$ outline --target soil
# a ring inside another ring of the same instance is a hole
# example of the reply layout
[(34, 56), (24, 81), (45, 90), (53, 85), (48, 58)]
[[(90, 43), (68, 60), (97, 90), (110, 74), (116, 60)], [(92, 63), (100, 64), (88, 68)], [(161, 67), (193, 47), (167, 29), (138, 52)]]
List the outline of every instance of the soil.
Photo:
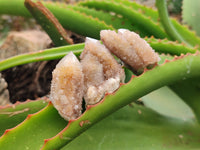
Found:
[(55, 67), (56, 63), (57, 65), (58, 60), (53, 60), (55, 61), (46, 61), (28, 64), (16, 67), (3, 71), (2, 74), (8, 85), (8, 88), (11, 102), (14, 103), (17, 101), (24, 101), (28, 99), (29, 99), (33, 100), (46, 95), (49, 93), (51, 80), (52, 78), (52, 72)]

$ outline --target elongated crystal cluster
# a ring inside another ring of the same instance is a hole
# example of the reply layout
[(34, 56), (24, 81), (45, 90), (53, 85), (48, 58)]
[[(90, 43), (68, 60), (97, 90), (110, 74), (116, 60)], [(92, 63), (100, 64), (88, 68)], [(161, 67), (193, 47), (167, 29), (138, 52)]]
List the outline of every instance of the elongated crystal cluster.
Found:
[(124, 71), (121, 66), (121, 65), (117, 63), (117, 62), (107, 48), (98, 41), (93, 39), (87, 38), (85, 43), (85, 47), (80, 57), (81, 59), (81, 63), (83, 68), (84, 78), (85, 91), (84, 98), (86, 102), (86, 104), (94, 104), (100, 101), (100, 100), (103, 96), (106, 93), (111, 93), (115, 91), (119, 87), (120, 83), (120, 81), (123, 82), (125, 77)]
[(61, 60), (57, 65), (53, 72), (53, 77), (51, 85), (51, 88), (50, 99), (55, 107), (63, 118), (67, 120), (74, 119), (81, 115), (82, 106), (82, 102), (84, 83), (83, 85), (84, 80), (84, 76), (82, 71), (82, 67), (79, 61), (76, 57), (71, 51), (70, 53)]
[(120, 82), (124, 82), (125, 76), (124, 70), (123, 70), (121, 65), (117, 62), (110, 52), (111, 52), (136, 70), (143, 68), (151, 64), (153, 64), (159, 61), (159, 57), (149, 45), (135, 33), (124, 29), (120, 29), (117, 33), (113, 31), (109, 30), (104, 30), (100, 32), (101, 38), (105, 46), (98, 41), (90, 38), (86, 38), (85, 46), (84, 50), (80, 56), (81, 62), (77, 59), (75, 55), (71, 52), (60, 61), (53, 72), (53, 77), (52, 81), (51, 88), (50, 98), (55, 107), (59, 112), (62, 117), (67, 120), (75, 119), (81, 115), (82, 107), (82, 102), (83, 96), (87, 105), (97, 104), (103, 97), (105, 93), (112, 93), (119, 88)]
[(149, 65), (157, 63), (160, 59), (157, 53), (155, 53), (148, 43), (137, 34), (128, 30), (124, 29), (119, 29), (117, 34), (115, 31), (107, 30), (102, 30), (100, 33), (101, 39), (104, 44), (110, 51), (124, 62), (129, 65), (135, 70), (137, 70), (143, 68), (144, 68)]

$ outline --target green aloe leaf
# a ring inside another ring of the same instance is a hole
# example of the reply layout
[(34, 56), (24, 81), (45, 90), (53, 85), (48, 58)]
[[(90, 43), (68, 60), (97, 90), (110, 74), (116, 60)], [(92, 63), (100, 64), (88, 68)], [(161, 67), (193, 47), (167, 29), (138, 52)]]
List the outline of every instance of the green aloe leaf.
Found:
[[(65, 129), (62, 130), (59, 134), (52, 138), (47, 140), (46, 141), (42, 149), (57, 149), (72, 141), (72, 140), (94, 124), (95, 123), (109, 114), (122, 107), (130, 103), (131, 101), (136, 100), (152, 91), (165, 85), (171, 84), (175, 82), (180, 80), (194, 77), (199, 75), (199, 71), (198, 67), (199, 61), (199, 56), (194, 56), (190, 55), (192, 56), (188, 56), (177, 58), (173, 61), (159, 66), (149, 71), (148, 71), (141, 75), (132, 79), (131, 81), (126, 84), (121, 86), (118, 91), (113, 94), (104, 97), (104, 100), (98, 104), (87, 108), (84, 114), (76, 120), (72, 120)], [(187, 75), (187, 70), (188, 70), (186, 62), (191, 61), (189, 60), (193, 60), (191, 64), (190, 69), (191, 73)], [(155, 76), (157, 78), (151, 78)], [(197, 115), (199, 114), (194, 114)]]
[(199, 19), (200, 21), (200, 1), (198, 0), (183, 0), (182, 14), (183, 22), (187, 23), (188, 25), (192, 27), (192, 29), (196, 31), (199, 36), (200, 36)]
[(180, 119), (183, 121), (196, 121), (196, 119), (193, 112), (189, 106), (173, 91), (168, 87), (165, 86), (155, 91), (154, 91), (147, 95), (141, 98), (142, 101), (146, 107), (150, 108), (155, 111), (161, 114), (162, 115), (174, 118)]
[[(94, 18), (78, 11), (72, 10), (74, 9), (67, 9), (62, 7), (67, 5), (65, 4), (61, 5), (61, 7), (59, 3), (48, 2), (44, 2), (43, 5), (49, 9), (59, 21), (63, 27), (67, 29), (77, 33), (81, 35), (88, 36), (99, 39), (100, 38), (99, 34), (100, 30), (105, 29), (115, 29), (111, 26), (108, 25), (103, 21), (98, 20), (100, 19)], [(27, 17), (31, 17), (31, 15), (28, 11), (24, 5), (24, 0), (12, 0), (12, 3), (8, 2), (4, 0), (0, 0), (0, 7), (1, 5), (0, 14), (20, 15), (21, 16)]]
[(199, 125), (195, 124), (191, 124), (187, 122), (180, 120), (166, 117), (159, 115), (151, 110), (147, 108), (133, 104), (134, 105), (124, 107), (110, 116), (106, 118), (85, 132), (76, 139), (63, 148), (62, 150), (84, 150), (88, 149), (105, 150), (142, 150), (167, 150), (171, 149), (175, 150), (192, 149), (199, 149), (200, 145), (199, 140), (199, 134), (200, 130)]
[[(99, 31), (103, 29), (112, 29), (112, 30), (116, 29), (109, 25), (108, 21), (109, 17), (105, 17), (105, 22), (100, 19), (104, 16), (98, 17), (99, 13), (95, 18), (94, 14), (89, 15), (85, 12), (76, 9), (72, 7), (70, 9), (65, 3), (54, 3), (52, 2), (48, 3), (44, 2), (43, 4), (51, 11), (63, 26), (65, 28), (72, 31), (82, 35), (91, 37), (99, 39)], [(158, 12), (150, 8), (134, 3), (130, 2), (126, 0), (124, 1), (116, 0), (112, 5), (112, 2), (98, 1), (87, 1), (81, 4), (85, 6), (95, 8), (99, 8), (102, 10), (109, 11), (114, 10), (122, 16), (122, 12), (126, 17), (125, 19), (129, 18), (128, 22), (132, 21), (136, 28), (141, 28), (141, 24), (142, 24), (151, 30), (152, 35), (155, 35), (161, 38), (165, 38), (166, 34), (163, 29), (160, 23), (159, 24)], [(0, 10), (0, 14), (19, 15), (21, 16), (30, 17), (30, 14), (24, 6), (24, 0), (12, 0), (12, 4), (4, 0), (0, 0), (0, 4), (1, 8)], [(194, 32), (190, 31), (187, 27), (183, 26), (174, 19), (171, 19), (171, 23), (172, 23), (174, 27), (183, 38), (183, 39), (189, 43), (193, 46), (200, 45), (200, 39)], [(106, 4), (106, 7), (97, 6), (96, 4)], [(121, 11), (121, 7), (127, 11), (123, 12)], [(107, 9), (109, 5), (112, 10)], [(153, 32), (151, 26), (155, 29)], [(140, 20), (137, 23), (136, 20)], [(143, 32), (141, 36), (144, 36)], [(94, 4), (92, 6), (89, 4)], [(129, 13), (132, 11), (133, 13)], [(146, 34), (149, 35), (149, 33)]]
[(151, 18), (146, 16), (139, 12), (133, 9), (132, 8), (113, 1), (93, 1), (95, 0), (91, 1), (81, 2), (80, 5), (86, 6), (90, 8), (94, 8), (98, 10), (103, 10), (107, 12), (116, 12), (114, 13), (119, 14), (123, 17), (126, 18), (134, 24), (139, 26), (141, 27), (150, 34), (153, 35), (158, 38), (163, 38), (167, 37), (167, 35), (163, 30), (158, 23), (159, 22), (154, 22)]
[(19, 150), (26, 149), (33, 150), (40, 149), (44, 142), (45, 137), (46, 138), (50, 138), (55, 135), (59, 132), (66, 126), (67, 122), (62, 118), (60, 116), (57, 111), (53, 106), (54, 105), (50, 104), (45, 107), (45, 108), (38, 112), (34, 114), (29, 114), (25, 120), (22, 123), (15, 127), (11, 129), (6, 130), (3, 135), (3, 136), (0, 137), (0, 149), (9, 150), (13, 150), (13, 145), (15, 145), (15, 150)]
[(89, 16), (91, 16), (105, 22), (107, 25), (111, 25), (112, 26), (116, 29), (125, 28), (135, 32), (139, 34), (140, 34), (141, 37), (149, 36), (150, 37), (152, 35), (147, 33), (144, 28), (135, 24), (134, 24), (126, 18), (116, 16), (118, 15), (106, 12), (101, 10), (97, 10), (92, 8), (84, 7), (80, 5), (67, 5), (68, 10), (70, 8), (74, 9), (72, 10), (81, 11), (79, 12), (84, 13)]
[[(198, 121), (199, 119), (200, 121), (200, 91), (199, 93), (200, 87), (200, 81), (198, 77), (196, 78), (188, 79), (184, 79), (184, 82), (178, 82), (170, 86), (172, 90), (173, 90), (188, 104), (193, 110), (196, 115)], [(187, 73), (190, 74), (190, 68), (188, 65), (188, 69)]]
[[(176, 57), (174, 61), (157, 66), (151, 70), (145, 71), (142, 75), (134, 77), (131, 81), (126, 84), (121, 86), (119, 90), (110, 95), (106, 95), (103, 101), (96, 105), (88, 107), (85, 113), (76, 120), (70, 120), (68, 124), (59, 115), (51, 103), (39, 112), (33, 115), (28, 115), (25, 121), (14, 128), (6, 131), (0, 139), (0, 149), (13, 149), (13, 145), (18, 149), (48, 149), (58, 149), (69, 143), (66, 148), (67, 149), (134, 149), (198, 149), (200, 145), (199, 142), (199, 127), (193, 118), (191, 110), (184, 121), (177, 118), (184, 117), (179, 114), (188, 112), (189, 108), (181, 106), (177, 111), (175, 106), (168, 115), (177, 119), (170, 118), (159, 115), (142, 106), (131, 105), (122, 109), (112, 115), (101, 123), (93, 127), (94, 124), (119, 109), (133, 101), (165, 85), (169, 85), (180, 97), (168, 89), (161, 91), (155, 91), (161, 95), (154, 97), (150, 95), (146, 99), (161, 101), (160, 108), (152, 105), (154, 103), (150, 102), (151, 106), (147, 102), (144, 104), (166, 116), (163, 112), (165, 105), (167, 109), (172, 105), (180, 106), (180, 102), (171, 104), (161, 99), (169, 93), (172, 98), (176, 101), (181, 97), (192, 109), (196, 118), (199, 122), (199, 97), (198, 90), (199, 82), (193, 84), (184, 82), (198, 78), (200, 74), (199, 63), (200, 65), (200, 55), (198, 54)], [(147, 13), (140, 12), (131, 9), (137, 5), (128, 8), (127, 2), (120, 3), (120, 0), (115, 0), (115, 2), (109, 2), (89, 1), (97, 5), (94, 6), (103, 10), (107, 20), (103, 21), (101, 14), (95, 20), (95, 15), (89, 16), (89, 11), (96, 14), (96, 10), (85, 9), (72, 7), (70, 8), (63, 4), (48, 3), (44, 3), (47, 8), (57, 17), (66, 28), (83, 35), (99, 38), (99, 31), (102, 29), (115, 29), (114, 24), (107, 24), (110, 21), (106, 11), (113, 10), (120, 14), (123, 7), (123, 15), (132, 21), (136, 18), (143, 25), (154, 34), (160, 37), (166, 37), (166, 33), (157, 23), (156, 14), (147, 8), (141, 7), (147, 10)], [(85, 44), (81, 44), (68, 47), (62, 47), (55, 49), (43, 51), (32, 54), (25, 54), (11, 58), (0, 62), (0, 71), (14, 66), (31, 62), (61, 58), (72, 49), (76, 55), (80, 54)], [(166, 40), (147, 39), (152, 47), (156, 49), (156, 51), (179, 55), (188, 52), (194, 53), (197, 49), (184, 48), (184, 46), (176, 43), (171, 43)], [(23, 5), (22, 0), (13, 0), (12, 3), (0, 0), (1, 9), (0, 13), (16, 14), (31, 17)], [(172, 24), (184, 39), (188, 39), (193, 42), (193, 46), (198, 44), (199, 38), (176, 22), (172, 20)], [(18, 123), (22, 121), (27, 114), (27, 109), (20, 108), (14, 118), (20, 115), (19, 111), (24, 112), (24, 115), (20, 117)], [(13, 114), (14, 110), (3, 112), (4, 117), (9, 120), (9, 115)], [(89, 130), (72, 142), (72, 140), (88, 129)], [(13, 121), (11, 128), (15, 126), (16, 121)], [(131, 73), (127, 70), (129, 77), (131, 77)], [(6, 122), (2, 131), (5, 131)], [(145, 26), (150, 22), (150, 27)], [(152, 20), (148, 17), (152, 16)]]
[(32, 15), (43, 28), (48, 34), (52, 40), (53, 42), (56, 46), (60, 46), (64, 45), (73, 44), (73, 43), (72, 39), (70, 39), (65, 30), (59, 22), (54, 16), (43, 4), (39, 2), (35, 2), (35, 3), (30, 0), (25, 0), (25, 3), (24, 3), (27, 8)]
[(75, 45), (64, 46), (56, 48), (53, 48), (37, 52), (24, 54), (18, 55), (4, 60), (0, 61), (0, 71), (2, 71), (9, 68), (19, 65), (27, 64), (28, 63), (42, 61), (46, 60), (50, 60), (59, 59), (65, 56), (68, 52), (73, 51), (75, 55), (79, 56), (84, 47), (84, 44), (73, 44)]
[[(93, 106), (88, 107), (84, 114), (77, 119), (69, 121), (68, 126), (64, 128), (67, 122), (62, 119), (57, 112), (54, 107), (50, 104), (45, 108), (39, 112), (33, 115), (29, 115), (26, 120), (15, 128), (6, 131), (0, 139), (0, 149), (11, 149), (13, 148), (12, 144), (16, 145), (14, 149), (23, 149), (27, 148), (32, 149), (39, 149), (43, 145), (43, 149), (58, 149), (70, 142), (76, 137), (93, 125), (107, 116), (112, 113), (133, 101), (151, 92), (152, 91), (165, 85), (171, 84), (184, 78), (190, 78), (194, 77), (199, 76), (199, 55), (188, 55), (188, 56), (177, 58), (173, 61), (158, 66), (152, 69), (137, 77), (135, 77), (129, 82), (121, 86), (118, 91), (113, 94), (105, 96), (103, 101)], [(172, 129), (172, 133), (177, 137), (182, 139), (186, 133), (182, 131), (176, 130), (181, 132), (177, 135), (175, 134), (174, 127), (181, 129), (181, 123), (174, 121), (173, 128), (166, 128), (170, 125), (164, 121), (162, 124), (168, 126), (166, 127), (162, 125), (161, 130), (168, 130), (165, 132), (169, 133), (170, 129)], [(197, 147), (196, 136), (192, 136), (193, 141), (191, 146)], [(193, 60), (190, 67), (190, 74), (187, 73), (188, 69), (186, 62), (190, 61)], [(148, 131), (149, 124), (143, 127), (143, 132), (139, 134), (141, 135)], [(193, 131), (191, 126), (187, 128), (187, 132), (192, 131), (192, 134), (197, 132), (197, 130)], [(156, 117), (150, 117), (150, 121), (157, 124), (158, 122), (155, 121)], [(155, 136), (156, 140), (162, 138), (158, 135), (159, 136)], [(44, 146), (43, 144), (46, 137), (51, 139), (45, 140)], [(137, 112), (141, 115), (141, 110)], [(24, 143), (25, 138), (28, 142)], [(56, 137), (50, 138), (56, 134)], [(167, 134), (170, 138), (171, 141), (171, 136)], [(57, 133), (60, 131), (61, 131), (58, 135)], [(159, 144), (162, 144), (161, 140)], [(157, 134), (152, 134), (153, 136)], [(126, 121), (129, 119), (125, 119)]]
[(18, 103), (11, 105), (3, 107), (0, 106), (0, 136), (4, 133), (6, 129), (9, 129), (14, 127), (20, 123), (26, 118), (28, 114), (31, 114), (36, 112), (45, 107), (48, 103), (44, 100), (38, 100), (34, 101), (27, 101), (22, 103)]

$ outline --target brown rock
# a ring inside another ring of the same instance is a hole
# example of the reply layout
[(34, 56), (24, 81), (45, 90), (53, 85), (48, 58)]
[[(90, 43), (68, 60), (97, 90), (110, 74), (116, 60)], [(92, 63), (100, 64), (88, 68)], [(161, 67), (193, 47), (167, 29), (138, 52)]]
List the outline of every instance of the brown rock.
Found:
[(50, 46), (51, 41), (48, 35), (45, 33), (41, 31), (35, 30), (30, 30), (26, 31), (16, 32), (17, 31), (10, 32), (3, 44), (0, 47), (0, 52), (1, 50), (0, 56), (0, 60), (13, 56), (23, 53), (32, 52), (39, 50), (45, 49)]

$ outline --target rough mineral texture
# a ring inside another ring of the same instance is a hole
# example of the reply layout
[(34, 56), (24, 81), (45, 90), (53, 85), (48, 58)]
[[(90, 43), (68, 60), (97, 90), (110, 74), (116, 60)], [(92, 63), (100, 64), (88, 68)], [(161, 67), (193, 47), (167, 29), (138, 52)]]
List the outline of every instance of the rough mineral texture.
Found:
[(9, 93), (7, 89), (7, 84), (4, 78), (2, 78), (1, 72), (0, 74), (0, 105), (4, 105), (11, 104), (9, 100)]
[(53, 72), (53, 78), (51, 88), (51, 92), (50, 96), (51, 100), (63, 118), (67, 120), (74, 119), (81, 115), (82, 100), (83, 96), (87, 105), (97, 104), (103, 97), (105, 93), (112, 93), (118, 89), (120, 85), (120, 82), (124, 82), (125, 76), (124, 71), (122, 67), (115, 59), (112, 55), (111, 52), (117, 56), (126, 63), (132, 67), (136, 70), (143, 68), (149, 65), (157, 63), (160, 59), (157, 53), (148, 45), (146, 41), (142, 39), (135, 33), (129, 31), (125, 29), (120, 29), (117, 34), (115, 31), (107, 30), (102, 30), (100, 34), (101, 34), (101, 39), (105, 45), (101, 44), (100, 41), (90, 38), (86, 38), (85, 47), (80, 57), (81, 63), (78, 60), (73, 54), (72, 52), (66, 56), (57, 64), (56, 68)]
[(103, 97), (105, 93), (111, 93), (115, 91), (119, 86), (121, 80), (123, 83), (125, 76), (124, 71), (121, 66), (121, 65), (117, 63), (117, 62), (112, 55), (107, 49), (107, 48), (98, 41), (93, 39), (87, 38), (85, 43), (85, 47), (83, 52), (80, 57), (81, 59), (81, 63), (83, 68), (84, 78), (84, 82), (85, 88), (84, 93), (84, 98), (86, 102), (87, 105), (94, 104), (100, 101), (102, 97)]
[(124, 29), (119, 29), (117, 34), (115, 31), (107, 30), (102, 30), (100, 33), (101, 39), (104, 44), (112, 53), (118, 57), (127, 64), (131, 66), (134, 70), (138, 70), (142, 68), (144, 68), (149, 65), (157, 63), (160, 59), (158, 55), (150, 46), (150, 45), (137, 34), (128, 30)]
[(52, 81), (51, 88), (50, 98), (55, 107), (59, 112), (62, 117), (67, 120), (75, 119), (81, 115), (82, 105), (83, 92), (84, 84), (84, 76), (82, 72), (82, 68), (80, 63), (76, 57), (71, 51), (70, 53), (61, 60), (57, 65), (54, 71), (53, 72), (53, 77)]
[(85, 55), (89, 53), (90, 54), (96, 57), (99, 62), (103, 65), (103, 71), (105, 79), (108, 79), (117, 76), (119, 76), (121, 81), (123, 81), (125, 77), (124, 75), (124, 71), (121, 66), (121, 65), (117, 63), (117, 62), (107, 48), (103, 45), (97, 40), (89, 38), (86, 38), (85, 46), (84, 50), (81, 55), (80, 57), (82, 60), (85, 56)]
[(28, 31), (24, 31), (18, 32), (16, 31), (10, 32), (3, 44), (0, 47), (1, 52), (0, 55), (0, 59), (4, 59), (13, 56), (23, 53), (31, 52), (39, 50), (45, 49), (51, 44), (51, 40), (47, 34), (41, 31), (35, 30), (26, 30)]

